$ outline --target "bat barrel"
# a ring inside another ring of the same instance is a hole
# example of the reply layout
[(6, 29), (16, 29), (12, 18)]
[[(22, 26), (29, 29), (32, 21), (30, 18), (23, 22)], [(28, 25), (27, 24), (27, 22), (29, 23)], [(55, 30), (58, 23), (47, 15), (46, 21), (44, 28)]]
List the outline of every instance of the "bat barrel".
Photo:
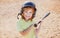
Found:
[(50, 12), (46, 14), (42, 19), (42, 20), (40, 20), (37, 24), (41, 23), (43, 19), (44, 20), (46, 17), (50, 15)]
[(50, 12), (46, 14), (42, 19), (43, 21), (49, 14), (50, 16)]

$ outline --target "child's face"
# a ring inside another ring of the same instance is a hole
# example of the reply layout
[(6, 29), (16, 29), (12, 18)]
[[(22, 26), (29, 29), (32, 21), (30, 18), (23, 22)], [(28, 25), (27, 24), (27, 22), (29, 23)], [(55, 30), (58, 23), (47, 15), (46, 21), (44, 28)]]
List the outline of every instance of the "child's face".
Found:
[(32, 8), (24, 8), (23, 15), (25, 19), (26, 20), (27, 20), (31, 19), (33, 14), (34, 14), (34, 9)]

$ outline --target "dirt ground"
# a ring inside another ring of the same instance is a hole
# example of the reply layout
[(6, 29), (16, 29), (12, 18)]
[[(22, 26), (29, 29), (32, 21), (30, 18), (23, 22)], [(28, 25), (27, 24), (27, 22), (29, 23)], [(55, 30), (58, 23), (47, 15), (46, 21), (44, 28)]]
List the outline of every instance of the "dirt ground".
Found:
[(16, 19), (17, 13), (19, 13), (20, 11), (20, 9), (22, 5), (25, 1), (31, 1), (35, 3), (36, 5), (37, 10), (36, 14), (36, 18), (34, 19), (39, 20), (41, 17), (42, 19), (42, 16), (46, 13), (50, 11), (52, 13), (45, 19), (44, 20), (41, 25), (40, 32), (38, 37), (41, 38), (60, 38), (60, 0), (0, 0), (0, 38), (22, 38), (22, 37), (18, 32), (16, 28), (17, 17)]

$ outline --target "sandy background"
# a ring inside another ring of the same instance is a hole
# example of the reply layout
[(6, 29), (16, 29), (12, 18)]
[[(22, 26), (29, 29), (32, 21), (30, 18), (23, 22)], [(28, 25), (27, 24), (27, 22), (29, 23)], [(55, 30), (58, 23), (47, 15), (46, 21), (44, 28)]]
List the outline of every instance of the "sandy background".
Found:
[(41, 25), (39, 36), (39, 38), (60, 38), (60, 0), (0, 0), (0, 38), (22, 38), (22, 37), (18, 32), (16, 28), (16, 24), (17, 20), (16, 17), (17, 15), (20, 11), (20, 9), (22, 5), (25, 1), (31, 1), (35, 3), (36, 4), (37, 12), (36, 16), (36, 20), (40, 19), (44, 14), (50, 11), (52, 13), (45, 19), (44, 20)]

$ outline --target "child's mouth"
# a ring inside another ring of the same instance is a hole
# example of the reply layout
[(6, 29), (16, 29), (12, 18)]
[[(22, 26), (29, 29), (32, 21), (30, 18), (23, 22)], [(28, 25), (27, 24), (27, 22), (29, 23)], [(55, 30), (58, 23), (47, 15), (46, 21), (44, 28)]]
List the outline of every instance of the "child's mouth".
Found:
[(30, 14), (26, 15), (23, 17), (27, 20), (31, 18), (32, 16), (33, 15), (28, 15)]

